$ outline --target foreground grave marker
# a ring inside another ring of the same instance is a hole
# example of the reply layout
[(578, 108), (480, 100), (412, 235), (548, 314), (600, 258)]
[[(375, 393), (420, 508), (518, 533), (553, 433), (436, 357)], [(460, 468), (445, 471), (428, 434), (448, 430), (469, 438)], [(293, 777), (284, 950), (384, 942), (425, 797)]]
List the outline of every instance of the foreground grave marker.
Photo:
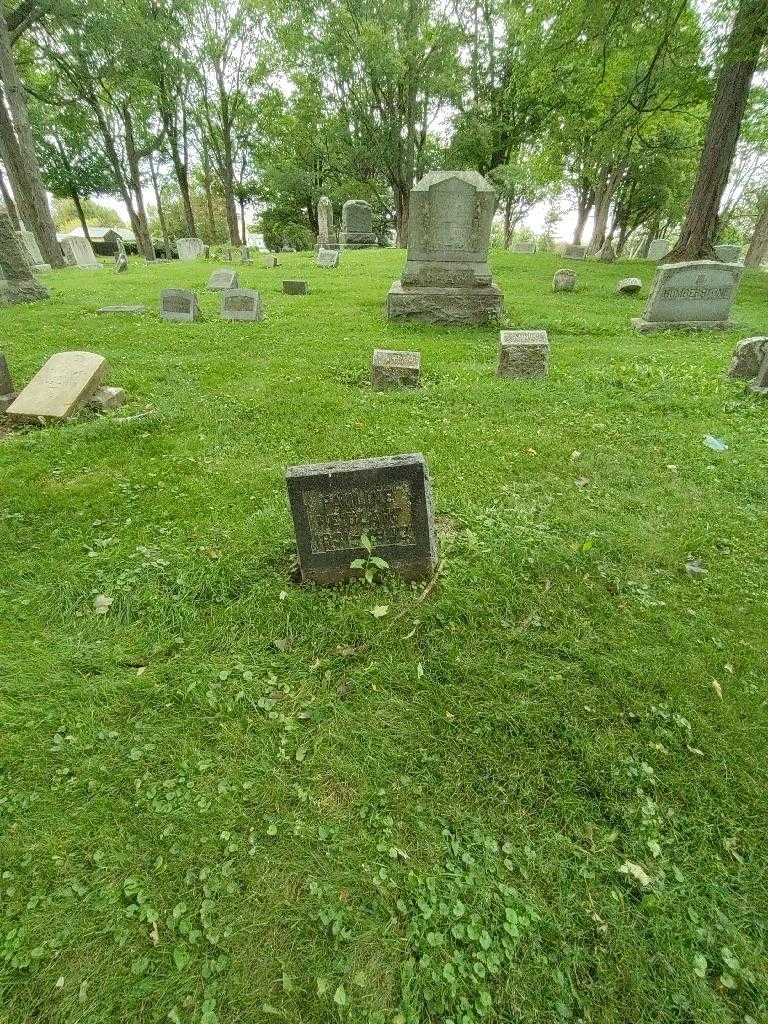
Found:
[(260, 293), (251, 289), (238, 288), (225, 291), (222, 294), (220, 315), (222, 319), (234, 321), (261, 321), (263, 317), (263, 311)]
[(194, 292), (184, 289), (177, 289), (173, 288), (164, 290), (161, 295), (160, 306), (160, 314), (163, 319), (170, 321), (191, 322), (200, 318), (200, 312), (197, 297)]
[(620, 280), (617, 284), (617, 291), (619, 294), (634, 295), (642, 289), (642, 280), (636, 277), (628, 277)]
[(181, 261), (191, 261), (197, 259), (203, 255), (205, 247), (203, 242), (200, 238), (194, 237), (188, 238), (178, 238), (176, 241), (178, 256)]
[(695, 261), (658, 266), (644, 316), (632, 320), (633, 327), (642, 332), (677, 329), (700, 330), (723, 330), (732, 327), (729, 317), (731, 308), (744, 268), (738, 264), (726, 264), (715, 261)]
[(373, 353), (372, 362), (372, 385), (375, 390), (383, 390), (400, 386), (411, 387), (420, 387), (421, 356), (419, 352), (376, 349)]
[(307, 295), (309, 290), (307, 280), (283, 280), (283, 294), (300, 295)]
[(326, 268), (333, 268), (338, 267), (340, 259), (340, 251), (322, 248), (318, 250), (316, 261), (316, 266)]
[(553, 279), (553, 291), (556, 292), (562, 291), (567, 292), (571, 292), (575, 290), (577, 281), (576, 273), (570, 270), (565, 269), (561, 269), (555, 272)]
[(377, 237), (372, 231), (372, 220), (373, 212), (370, 204), (362, 200), (347, 200), (342, 209), (341, 232), (339, 238), (340, 247), (353, 249), (377, 247)]
[(497, 373), (500, 377), (523, 378), (535, 378), (547, 376), (549, 368), (549, 344), (547, 332), (543, 330), (510, 330), (501, 332), (500, 339), (499, 360)]
[(8, 408), (7, 417), (15, 422), (52, 422), (64, 420), (70, 416), (93, 395), (108, 371), (107, 362), (101, 355), (83, 351), (70, 351), (54, 354), (44, 365)]
[(361, 571), (351, 568), (352, 561), (369, 555), (361, 540), (364, 535), (372, 542), (374, 554), (387, 562), (391, 570), (406, 579), (425, 579), (433, 575), (438, 562), (430, 482), (424, 457), (419, 453), (391, 457), (288, 467), (286, 481), (296, 536), (302, 582), (329, 584), (359, 578)]

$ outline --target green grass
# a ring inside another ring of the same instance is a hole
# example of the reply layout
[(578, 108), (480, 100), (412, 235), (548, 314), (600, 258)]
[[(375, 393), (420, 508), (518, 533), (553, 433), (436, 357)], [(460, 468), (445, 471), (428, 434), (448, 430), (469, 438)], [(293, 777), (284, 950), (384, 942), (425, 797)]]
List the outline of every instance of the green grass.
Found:
[[(0, 311), (4, 350), (17, 380), (24, 383), (53, 351), (81, 347), (104, 354), (131, 400), (126, 412), (0, 437), (1, 630), (0, 1019), (4, 1024), (250, 1024), (552, 1022), (764, 1022), (768, 1017), (766, 858), (766, 635), (768, 407), (723, 375), (736, 339), (766, 331), (768, 277), (745, 274), (730, 334), (638, 336), (628, 325), (642, 310), (654, 269), (650, 264), (578, 265), (579, 293), (551, 294), (558, 257), (493, 254), (492, 266), (505, 295), (507, 326), (549, 330), (553, 370), (544, 382), (496, 380), (497, 330), (387, 325), (382, 302), (405, 256), (385, 251), (346, 253), (338, 271), (316, 271), (308, 255), (285, 255), (280, 269), (243, 268), (240, 283), (262, 290), (268, 319), (258, 325), (221, 323), (204, 263), (49, 273), (51, 302)], [(429, 596), (401, 582), (323, 590), (291, 583), (292, 531), (282, 477), (288, 464), (422, 451), (432, 473), (441, 535), (442, 574)], [(426, 384), (420, 392), (372, 393), (366, 381), (375, 346), (421, 350)], [(155, 310), (163, 286), (198, 287), (207, 320), (191, 325), (162, 323)], [(147, 302), (144, 319), (97, 316), (98, 305)], [(637, 299), (616, 296), (614, 281), (637, 268), (646, 288)], [(313, 289), (307, 298), (281, 295), (281, 277), (307, 276)], [(725, 439), (730, 451), (716, 454), (702, 443), (708, 433)], [(620, 870), (629, 861), (651, 876), (647, 886)], [(99, 593), (114, 599), (108, 615), (93, 612)], [(708, 575), (688, 576), (688, 559), (701, 559)]]

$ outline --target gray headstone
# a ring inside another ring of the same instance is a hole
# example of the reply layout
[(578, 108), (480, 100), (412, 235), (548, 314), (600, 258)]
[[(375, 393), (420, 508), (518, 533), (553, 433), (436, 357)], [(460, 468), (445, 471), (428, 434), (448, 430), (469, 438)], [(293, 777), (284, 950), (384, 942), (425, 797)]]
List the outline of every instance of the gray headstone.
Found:
[(0, 352), (0, 396), (10, 395), (14, 391), (12, 379), (5, 355)]
[(726, 263), (737, 263), (742, 261), (742, 249), (741, 245), (733, 244), (722, 244), (714, 246), (714, 249), (717, 259)]
[(32, 271), (43, 271), (50, 270), (51, 266), (44, 260), (38, 244), (34, 234), (30, 231), (22, 229), (17, 234), (21, 241), (24, 249), (28, 257)]
[(0, 207), (0, 301), (10, 304), (33, 302), (48, 298), (49, 291), (35, 279), (30, 269), (26, 253), (20, 240), (15, 233), (9, 214), (4, 207)]
[(573, 271), (565, 269), (559, 269), (555, 274), (553, 278), (553, 291), (556, 292), (562, 291), (571, 292), (575, 290), (577, 282), (577, 276)]
[(200, 258), (204, 252), (204, 243), (200, 238), (195, 237), (191, 238), (178, 238), (176, 241), (177, 250), (180, 261), (191, 261)]
[(51, 357), (7, 409), (8, 419), (19, 422), (41, 422), (58, 421), (68, 418), (83, 404), (87, 401), (100, 385), (108, 370), (107, 362), (101, 355), (83, 351), (59, 352)]
[(61, 244), (66, 257), (68, 253), (72, 265), (82, 269), (101, 269), (102, 265), (97, 259), (89, 241), (85, 237), (73, 236), (68, 236), (62, 240)]
[(577, 260), (584, 260), (586, 257), (587, 247), (583, 245), (569, 245), (565, 247), (563, 254), (565, 258)]
[(339, 243), (342, 248), (368, 248), (377, 246), (377, 239), (372, 230), (372, 219), (373, 213), (370, 204), (362, 200), (347, 200), (342, 209), (341, 232), (339, 238)]
[(285, 294), (296, 295), (307, 295), (309, 290), (307, 280), (283, 280), (283, 291)]
[(368, 557), (360, 539), (365, 535), (371, 540), (375, 555), (385, 560), (392, 571), (407, 579), (425, 579), (433, 575), (438, 562), (430, 482), (423, 454), (411, 454), (391, 457), (290, 467), (286, 472), (286, 482), (297, 542), (301, 577), (304, 582), (328, 584), (359, 578), (361, 572), (350, 567), (355, 559)]
[(125, 404), (127, 398), (125, 390), (119, 387), (100, 387), (95, 392), (90, 399), (88, 403), (89, 408), (93, 409), (98, 412), (104, 412), (116, 409)]
[(665, 258), (671, 250), (672, 246), (671, 242), (666, 239), (660, 238), (651, 241), (648, 251), (648, 259), (656, 262)]
[(498, 369), (497, 374), (502, 377), (527, 378), (546, 377), (549, 369), (549, 344), (547, 332), (543, 330), (511, 330), (501, 332)]
[(128, 266), (127, 256), (123, 253), (118, 252), (115, 257), (115, 268), (117, 273), (127, 272)]
[(330, 199), (323, 195), (319, 200), (317, 209), (318, 223), (318, 250), (325, 248), (335, 248), (337, 244), (334, 237), (333, 220), (333, 207)]
[(372, 363), (372, 385), (375, 390), (382, 390), (400, 386), (411, 387), (418, 387), (420, 383), (421, 357), (420, 352), (374, 349)]
[(264, 257), (264, 267), (267, 269), (273, 269), (279, 266), (279, 262), (277, 256), (273, 254), (269, 254)]
[(488, 264), (488, 249), (496, 199), (494, 188), (476, 171), (440, 171), (428, 173), (410, 193), (408, 253), (401, 280), (394, 283), (388, 295), (387, 314), (389, 319), (444, 324), (478, 324), (496, 321), (500, 317), (503, 298), (501, 291), (494, 284)]
[(644, 316), (633, 320), (633, 327), (642, 332), (675, 329), (703, 330), (726, 329), (731, 328), (730, 311), (744, 268), (738, 264), (724, 264), (717, 261), (694, 261), (658, 266)]
[(536, 252), (536, 242), (531, 241), (514, 243), (511, 248), (511, 252), (522, 254), (532, 254)]
[(260, 293), (251, 289), (237, 288), (222, 292), (220, 315), (222, 319), (236, 321), (261, 321), (264, 317)]
[(207, 285), (208, 290), (217, 291), (221, 291), (239, 288), (239, 281), (238, 274), (231, 270), (222, 269), (213, 272), (209, 278)]
[(756, 336), (741, 340), (737, 345), (733, 353), (731, 364), (727, 373), (731, 378), (751, 381), (756, 377), (763, 362), (768, 355), (768, 336)]
[(617, 285), (617, 291), (619, 294), (634, 295), (642, 289), (642, 280), (636, 277), (628, 277), (620, 280)]
[(336, 268), (339, 264), (340, 254), (338, 250), (332, 250), (322, 248), (318, 250), (316, 261), (317, 267), (330, 268)]
[(765, 397), (768, 393), (768, 355), (766, 355), (761, 364), (756, 377), (749, 388), (753, 393)]
[(146, 311), (146, 305), (114, 305), (101, 307), (96, 311), (100, 314), (118, 314), (143, 315)]
[(252, 262), (251, 258), (250, 251), (247, 245), (240, 246), (240, 258), (242, 264), (250, 265)]
[(166, 289), (161, 293), (160, 314), (162, 319), (170, 321), (190, 322), (199, 319), (200, 315), (197, 297), (194, 292), (189, 290), (172, 288)]

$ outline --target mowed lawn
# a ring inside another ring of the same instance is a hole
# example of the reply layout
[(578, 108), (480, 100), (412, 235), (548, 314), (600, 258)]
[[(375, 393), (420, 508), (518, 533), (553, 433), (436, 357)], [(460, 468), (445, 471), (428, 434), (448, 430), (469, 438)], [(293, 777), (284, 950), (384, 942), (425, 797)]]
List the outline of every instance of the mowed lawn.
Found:
[[(345, 252), (338, 270), (318, 270), (309, 254), (283, 255), (279, 269), (239, 268), (241, 284), (262, 290), (267, 316), (262, 324), (224, 323), (205, 284), (211, 264), (131, 264), (128, 274), (68, 270), (48, 274), (51, 302), (1, 310), (2, 344), (17, 383), (25, 383), (53, 351), (85, 348), (105, 355), (130, 404), (116, 414), (0, 436), (0, 767), (0, 1021), (4, 1024), (247, 1024), (280, 1020), (301, 1024), (454, 1024), (580, 1021), (762, 1024), (768, 1016), (768, 688), (768, 406), (724, 375), (736, 340), (768, 331), (768, 276), (746, 273), (734, 311), (738, 329), (726, 334), (634, 334), (655, 271), (651, 263), (581, 264), (550, 255), (491, 254), (510, 327), (548, 329), (552, 372), (541, 382), (496, 379), (497, 329), (388, 326), (382, 308), (404, 252)], [(292, 583), (293, 535), (282, 477), (287, 465), (419, 451), (433, 478), (442, 563), (431, 591), (396, 581), (315, 590)], [(372, 393), (368, 381), (373, 347), (421, 350), (425, 386), (418, 392)], [(173, 285), (198, 288), (206, 320), (196, 324), (165, 324), (156, 312), (160, 290)], [(578, 271), (579, 292), (553, 295), (550, 279), (560, 265)], [(147, 302), (145, 318), (98, 316), (100, 304)], [(645, 283), (639, 298), (615, 295), (615, 281), (632, 272)], [(308, 277), (309, 297), (282, 296), (282, 277)], [(98, 595), (113, 599), (107, 615), (93, 609)], [(707, 434), (726, 442), (725, 453), (706, 447)]]

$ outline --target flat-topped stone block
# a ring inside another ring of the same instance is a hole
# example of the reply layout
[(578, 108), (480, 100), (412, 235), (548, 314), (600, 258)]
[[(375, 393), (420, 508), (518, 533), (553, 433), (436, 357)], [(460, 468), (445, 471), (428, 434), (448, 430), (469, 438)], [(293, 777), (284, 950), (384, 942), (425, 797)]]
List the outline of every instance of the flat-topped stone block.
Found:
[(277, 256), (273, 254), (269, 254), (264, 257), (263, 264), (266, 269), (273, 269), (279, 266), (279, 261)]
[(286, 472), (286, 482), (296, 536), (302, 582), (329, 584), (360, 578), (361, 571), (350, 566), (354, 560), (367, 558), (368, 552), (361, 541), (364, 535), (372, 542), (374, 554), (387, 562), (391, 571), (409, 580), (431, 578), (437, 565), (437, 551), (430, 480), (423, 455), (417, 454), (290, 467)]
[(643, 333), (665, 330), (723, 330), (731, 328), (730, 311), (744, 268), (739, 264), (726, 264), (715, 261), (693, 261), (658, 266), (644, 316), (632, 320), (633, 327)]
[(725, 263), (739, 263), (742, 259), (742, 246), (737, 244), (720, 244), (713, 247), (718, 260)]
[(51, 357), (7, 409), (7, 416), (12, 421), (30, 423), (60, 421), (68, 418), (93, 395), (108, 372), (108, 362), (100, 355), (83, 351), (59, 352)]
[(222, 292), (220, 315), (222, 319), (234, 321), (261, 321), (264, 315), (260, 293), (256, 290), (241, 288), (237, 288)]
[(168, 321), (189, 322), (200, 319), (200, 311), (197, 296), (193, 291), (183, 289), (172, 288), (164, 290), (161, 294), (160, 305), (160, 312), (161, 318)]
[(97, 389), (88, 402), (88, 407), (98, 412), (104, 412), (111, 411), (122, 406), (126, 402), (127, 398), (125, 390), (119, 387), (101, 387)]
[(543, 330), (509, 330), (500, 332), (499, 361), (497, 371), (498, 377), (535, 378), (547, 376), (549, 368), (549, 344), (547, 332)]
[(582, 245), (569, 245), (564, 248), (563, 256), (568, 259), (578, 260), (582, 260), (586, 259), (587, 246)]
[(757, 395), (763, 397), (768, 396), (768, 354), (762, 361), (755, 379), (749, 386), (748, 390)]
[(620, 280), (617, 284), (616, 290), (618, 294), (633, 295), (639, 292), (642, 288), (642, 280), (636, 277), (628, 277)]
[(532, 241), (516, 242), (511, 246), (511, 252), (519, 254), (534, 254), (536, 251), (536, 243)]
[(768, 336), (756, 336), (741, 340), (735, 347), (728, 373), (731, 378), (750, 381), (756, 378), (763, 362), (768, 356)]
[(207, 289), (213, 291), (221, 291), (239, 288), (239, 279), (238, 274), (234, 271), (226, 269), (222, 269), (213, 272), (210, 276), (207, 283)]
[(553, 292), (573, 292), (576, 288), (577, 280), (577, 276), (575, 272), (567, 269), (561, 269), (555, 272), (553, 279)]
[(293, 295), (305, 295), (309, 293), (308, 281), (304, 280), (289, 279), (291, 280), (283, 280), (283, 293)]
[(96, 257), (90, 242), (85, 237), (73, 236), (67, 236), (60, 242), (68, 263), (81, 269), (102, 269), (102, 265)]
[(390, 321), (406, 321), (445, 325), (480, 325), (496, 321), (500, 318), (503, 299), (501, 291), (494, 285), (484, 288), (434, 287), (404, 288), (401, 282), (395, 282), (389, 292), (387, 299), (387, 316)]
[(375, 349), (372, 358), (372, 385), (375, 390), (383, 390), (401, 386), (408, 387), (420, 387), (421, 357), (420, 352)]

